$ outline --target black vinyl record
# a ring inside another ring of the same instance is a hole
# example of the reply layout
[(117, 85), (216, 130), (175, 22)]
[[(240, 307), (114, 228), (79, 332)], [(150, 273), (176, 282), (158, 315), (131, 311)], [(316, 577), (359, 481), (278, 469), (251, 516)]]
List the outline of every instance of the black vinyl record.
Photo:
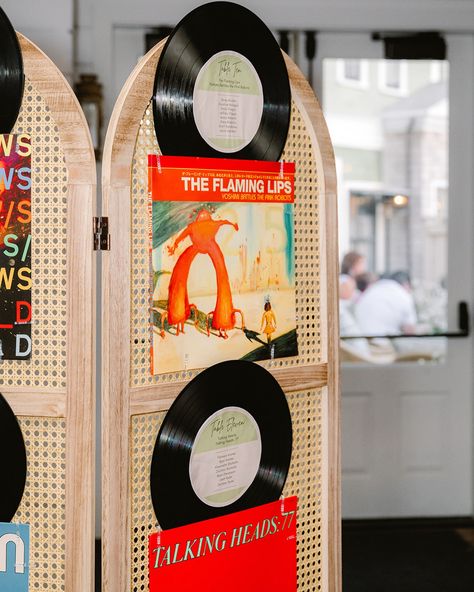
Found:
[(168, 529), (236, 512), (277, 500), (281, 495), (290, 465), (292, 445), (292, 427), (290, 413), (285, 395), (275, 378), (266, 370), (254, 363), (239, 360), (219, 363), (203, 371), (184, 388), (167, 413), (156, 440), (151, 467), (150, 484), (153, 507), (161, 528)]
[[(161, 151), (164, 155), (214, 157), (277, 161), (280, 157), (286, 141), (290, 118), (291, 96), (287, 69), (280, 49), (270, 30), (254, 13), (239, 5), (229, 2), (211, 2), (191, 11), (174, 29), (161, 53), (155, 76), (153, 102), (154, 124)], [(196, 100), (195, 91), (201, 93)], [(216, 77), (213, 83), (212, 71)]]
[(22, 54), (16, 33), (11, 23), (3, 10), (0, 7), (0, 134), (9, 134), (13, 128), (18, 116), (22, 102), (24, 86), (24, 78)]
[(0, 462), (1, 479), (0, 494), (0, 522), (9, 522), (15, 514), (21, 501), (25, 487), (27, 466), (25, 445), (20, 427), (12, 410), (0, 393), (0, 449), (1, 453)]

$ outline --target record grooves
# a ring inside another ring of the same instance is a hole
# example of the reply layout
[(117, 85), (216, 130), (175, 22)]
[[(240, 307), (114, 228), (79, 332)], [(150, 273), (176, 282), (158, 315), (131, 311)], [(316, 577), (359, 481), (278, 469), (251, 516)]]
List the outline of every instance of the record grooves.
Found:
[[(161, 528), (168, 529), (228, 514), (277, 500), (281, 495), (290, 466), (292, 443), (291, 417), (285, 395), (275, 378), (266, 370), (254, 363), (239, 360), (219, 363), (203, 371), (184, 388), (167, 413), (156, 440), (151, 466), (150, 484), (153, 507)], [(213, 480), (228, 465), (236, 467), (231, 475), (249, 472), (254, 464), (253, 479), (237, 493), (231, 493), (229, 499), (227, 488), (223, 494), (213, 495), (200, 494)], [(251, 433), (258, 433), (258, 437), (250, 443), (251, 437), (241, 440), (242, 444), (224, 446), (216, 453), (212, 452), (207, 437), (222, 427), (222, 437), (229, 437), (241, 419), (248, 424)], [(210, 455), (211, 465), (197, 462), (194, 472), (192, 468), (195, 458), (206, 459)], [(219, 459), (219, 454), (232, 460), (225, 465)], [(222, 423), (221, 417), (225, 417), (227, 424)], [(222, 496), (227, 497), (222, 503)]]
[[(225, 156), (229, 158), (277, 161), (280, 157), (286, 141), (290, 118), (291, 95), (287, 70), (281, 51), (271, 32), (259, 18), (246, 8), (230, 2), (211, 2), (196, 9), (183, 18), (168, 39), (161, 54), (155, 75), (153, 104), (154, 122), (159, 145), (163, 154), (211, 157)], [(201, 85), (201, 78), (207, 79), (206, 68), (212, 70), (212, 59), (217, 60), (221, 54), (225, 57), (237, 58), (229, 64), (229, 77), (235, 76), (234, 64), (240, 60), (245, 82), (241, 93), (226, 95), (233, 101), (224, 112), (220, 122), (215, 121), (219, 114), (212, 101), (203, 107), (205, 121), (201, 123), (196, 110), (196, 91)], [(238, 135), (240, 122), (249, 135), (229, 148), (225, 147), (225, 133)], [(220, 140), (210, 139), (203, 133), (202, 127), (220, 131), (224, 134)], [(227, 123), (230, 127), (223, 132), (219, 126)], [(258, 94), (264, 99), (262, 105), (258, 107)], [(236, 120), (238, 128), (231, 128)]]
[(22, 54), (16, 33), (11, 23), (3, 10), (0, 7), (0, 134), (9, 134), (13, 128), (18, 117), (22, 102), (24, 86), (24, 78)]
[(2, 484), (0, 488), (0, 522), (7, 522), (11, 521), (19, 506), (22, 498), (26, 480), (27, 463), (25, 446), (21, 430), (16, 417), (4, 397), (0, 393), (0, 442), (1, 458), (0, 465), (2, 476)]

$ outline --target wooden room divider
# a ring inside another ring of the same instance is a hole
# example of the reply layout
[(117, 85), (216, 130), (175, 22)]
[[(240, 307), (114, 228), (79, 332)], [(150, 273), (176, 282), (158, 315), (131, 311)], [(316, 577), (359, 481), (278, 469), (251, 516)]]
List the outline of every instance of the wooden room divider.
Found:
[(25, 87), (21, 109), (12, 133), (31, 135), (31, 188), (32, 348), (30, 360), (1, 360), (0, 391), (18, 418), (26, 448), (27, 464), (26, 485), (21, 503), (12, 521), (30, 526), (29, 591), (91, 592), (93, 588), (94, 556), (94, 524), (95, 356), (94, 347), (95, 325), (95, 269), (92, 242), (92, 218), (95, 212), (95, 190), (96, 178), (94, 152), (85, 118), (72, 90), (56, 66), (29, 40), (18, 33), (24, 63)]
[[(166, 412), (180, 391), (199, 371), (187, 370), (153, 376), (150, 371), (150, 301), (149, 218), (147, 154), (159, 154), (159, 140), (156, 136), (151, 101), (156, 67), (164, 42), (154, 47), (139, 63), (124, 86), (115, 106), (107, 135), (103, 160), (103, 216), (108, 218), (111, 246), (103, 260), (103, 565), (103, 591), (108, 592), (140, 592), (148, 589), (148, 535), (157, 529), (149, 488), (149, 475), (155, 439)], [(260, 362), (278, 381), (285, 392), (292, 415), (293, 431), (293, 455), (284, 495), (297, 495), (299, 499), (297, 535), (298, 545), (298, 592), (340, 590), (340, 528), (338, 340), (336, 179), (332, 147), (321, 110), (311, 89), (296, 66), (286, 57), (292, 92), (292, 107), (289, 133), (282, 159), (296, 163), (295, 198), (296, 305), (299, 354), (295, 357)]]

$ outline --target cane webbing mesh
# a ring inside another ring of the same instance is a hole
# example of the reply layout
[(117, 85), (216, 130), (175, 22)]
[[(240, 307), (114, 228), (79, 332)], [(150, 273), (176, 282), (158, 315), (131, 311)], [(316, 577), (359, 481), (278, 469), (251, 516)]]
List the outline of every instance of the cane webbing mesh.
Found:
[[(297, 495), (299, 499), (297, 532), (298, 550), (298, 592), (317, 591), (321, 589), (322, 571), (321, 559), (322, 547), (321, 533), (322, 527), (322, 487), (321, 479), (322, 469), (322, 390), (315, 390), (287, 394), (292, 419), (293, 431), (293, 449), (291, 465), (284, 491), (285, 496)], [(138, 415), (131, 417), (130, 436), (131, 476), (131, 592), (148, 591), (148, 535), (157, 530), (157, 522), (152, 505), (149, 484), (150, 469), (153, 451), (157, 435), (165, 414), (165, 412), (150, 414)]]
[[(306, 125), (297, 107), (293, 103), (289, 133), (282, 159), (296, 164), (294, 217), (295, 233), (296, 314), (299, 356), (293, 358), (279, 359), (261, 363), (265, 367), (277, 368), (318, 363), (321, 359), (319, 287), (320, 282), (319, 227), (319, 200), (318, 181), (313, 148), (310, 138), (306, 131)], [(132, 165), (131, 212), (132, 216), (131, 275), (131, 387), (190, 379), (200, 371), (194, 370), (152, 376), (150, 372), (150, 335), (149, 318), (150, 268), (148, 244), (149, 224), (147, 155), (151, 153), (160, 153), (155, 133), (151, 105), (144, 114), (139, 128)]]
[(29, 360), (1, 360), (0, 386), (45, 387), (49, 389), (63, 389), (66, 385), (66, 322), (67, 288), (66, 284), (67, 262), (66, 248), (67, 226), (67, 173), (58, 130), (48, 107), (31, 83), (27, 79), (21, 111), (12, 133), (25, 133), (31, 135), (31, 175), (32, 179), (31, 202), (32, 219), (31, 226), (32, 241), (31, 247), (32, 291), (32, 354)]

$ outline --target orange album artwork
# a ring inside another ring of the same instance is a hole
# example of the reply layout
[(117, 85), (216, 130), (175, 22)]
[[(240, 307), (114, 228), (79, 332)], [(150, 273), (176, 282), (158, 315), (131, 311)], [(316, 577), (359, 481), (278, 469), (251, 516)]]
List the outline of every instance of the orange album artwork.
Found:
[(294, 250), (294, 163), (287, 163), (149, 155), (150, 232), (152, 271), (151, 320), (151, 370), (155, 374), (205, 367), (224, 360), (241, 359), (252, 361), (297, 356)]

